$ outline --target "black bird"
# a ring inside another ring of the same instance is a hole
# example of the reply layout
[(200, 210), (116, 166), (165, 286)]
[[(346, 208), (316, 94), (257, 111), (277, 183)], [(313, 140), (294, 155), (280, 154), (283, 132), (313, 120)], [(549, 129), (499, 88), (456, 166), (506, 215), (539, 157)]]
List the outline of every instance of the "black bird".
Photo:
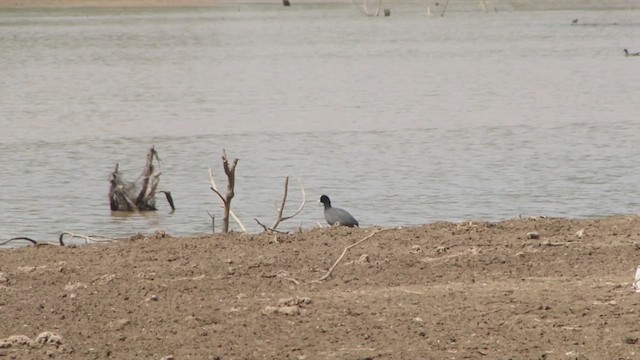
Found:
[(624, 51), (625, 56), (640, 56), (640, 52), (630, 53), (626, 48), (622, 51)]
[(324, 216), (329, 225), (338, 225), (352, 227), (359, 227), (359, 223), (353, 216), (343, 209), (337, 208), (331, 206), (331, 202), (328, 196), (322, 195), (319, 202), (323, 203), (324, 207)]

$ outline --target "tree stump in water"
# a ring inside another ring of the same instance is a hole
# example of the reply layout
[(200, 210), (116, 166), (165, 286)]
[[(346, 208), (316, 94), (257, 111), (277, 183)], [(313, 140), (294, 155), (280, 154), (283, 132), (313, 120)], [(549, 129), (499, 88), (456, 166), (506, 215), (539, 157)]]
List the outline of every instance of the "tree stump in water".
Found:
[(154, 160), (160, 162), (158, 154), (154, 147), (151, 147), (146, 157), (146, 163), (142, 173), (136, 181), (130, 182), (123, 179), (118, 169), (120, 164), (116, 164), (114, 171), (110, 174), (110, 184), (109, 197), (110, 207), (112, 211), (138, 211), (157, 210), (155, 196), (156, 192), (161, 192), (165, 194), (167, 200), (173, 211), (176, 211), (170, 191), (161, 191), (157, 190), (159, 183), (160, 172), (155, 172)]

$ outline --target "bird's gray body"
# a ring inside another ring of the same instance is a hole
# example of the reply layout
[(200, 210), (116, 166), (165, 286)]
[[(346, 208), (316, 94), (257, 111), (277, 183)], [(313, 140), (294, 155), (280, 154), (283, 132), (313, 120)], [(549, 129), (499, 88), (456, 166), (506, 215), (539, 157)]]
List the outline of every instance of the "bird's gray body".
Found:
[(339, 225), (351, 227), (359, 227), (359, 223), (353, 216), (343, 209), (339, 208), (332, 207), (329, 198), (325, 195), (323, 195), (320, 200), (324, 205), (324, 216), (326, 220), (329, 225)]

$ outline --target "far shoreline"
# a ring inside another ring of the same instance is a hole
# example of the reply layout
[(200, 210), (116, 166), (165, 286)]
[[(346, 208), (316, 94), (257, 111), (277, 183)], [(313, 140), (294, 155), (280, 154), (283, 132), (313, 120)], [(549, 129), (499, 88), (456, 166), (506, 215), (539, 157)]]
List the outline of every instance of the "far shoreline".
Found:
[[(0, 0), (0, 9), (29, 9), (104, 8), (177, 8), (213, 7), (245, 4), (248, 5), (282, 5), (282, 0)], [(547, 0), (513, 0), (508, 3), (502, 3), (494, 1), (487, 1), (487, 5), (497, 4), (501, 11), (528, 10), (640, 10), (640, 3), (634, 0), (580, 0), (551, 2)], [(352, 5), (352, 1), (346, 0), (292, 0), (291, 5), (301, 4), (305, 5), (322, 4), (339, 4)], [(424, 6), (425, 2), (418, 0), (383, 0), (383, 6), (388, 7), (409, 5)], [(459, 4), (466, 9), (470, 8), (470, 3)], [(423, 0), (428, 3), (433, 0)], [(471, 6), (475, 9), (475, 5)]]

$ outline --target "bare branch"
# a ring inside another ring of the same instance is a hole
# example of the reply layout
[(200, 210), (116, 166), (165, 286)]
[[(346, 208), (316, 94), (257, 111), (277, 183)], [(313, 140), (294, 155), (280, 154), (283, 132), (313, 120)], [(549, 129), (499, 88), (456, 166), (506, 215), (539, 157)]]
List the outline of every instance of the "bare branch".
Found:
[(159, 192), (164, 193), (167, 200), (172, 210), (172, 212), (174, 212), (176, 208), (175, 207), (172, 196), (170, 191), (161, 191)]
[(71, 232), (65, 231), (64, 231), (60, 234), (59, 239), (59, 244), (62, 246), (66, 246), (66, 245), (63, 240), (64, 236), (68, 235), (72, 238), (81, 238), (85, 239), (86, 244), (95, 243), (99, 243), (115, 241), (116, 240), (108, 238), (101, 236), (89, 236), (80, 234), (76, 234)]
[(231, 216), (240, 228), (241, 228), (242, 232), (246, 233), (247, 232), (246, 229), (243, 224), (233, 211), (229, 209), (229, 212)]
[(207, 212), (209, 215), (212, 221), (212, 233), (216, 234), (215, 233), (215, 215), (214, 215), (207, 211)]
[(35, 245), (38, 245), (39, 243), (37, 241), (27, 237), (14, 237), (16, 238), (11, 238), (11, 239), (0, 242), (0, 245), (4, 245), (13, 241), (20, 240), (25, 240), (30, 242)]
[(263, 224), (256, 218), (253, 219), (257, 222), (258, 226), (259, 225), (263, 228), (265, 232), (268, 232), (269, 230), (270, 229)]
[(283, 217), (283, 213), (288, 193), (288, 189), (289, 177), (287, 176), (285, 180), (285, 186), (283, 198), (282, 202), (278, 208), (278, 213), (277, 218), (274, 223), (271, 227), (271, 229), (276, 229), (278, 225), (282, 222), (292, 218), (299, 214), (303, 209), (306, 203), (306, 193), (302, 185), (301, 179), (298, 177), (298, 182), (301, 190), (303, 199), (301, 204), (299, 208), (292, 215)]
[(209, 175), (211, 187), (210, 187), (213, 192), (219, 197), (223, 205), (223, 207), (226, 203), (224, 196), (218, 191), (213, 175), (212, 170), (213, 169), (209, 168)]
[(269, 233), (273, 232), (281, 234), (287, 234), (287, 232), (280, 231), (273, 228), (270, 228), (263, 224), (256, 218), (253, 219), (263, 228), (265, 232)]
[(311, 283), (315, 283), (324, 281), (330, 276), (349, 249), (350, 249), (358, 245), (371, 238), (375, 235), (381, 232), (387, 230), (391, 229), (376, 229), (370, 234), (364, 238), (355, 243), (345, 247), (342, 253), (339, 257), (327, 272), (324, 276), (316, 280), (311, 281)]
[(444, 17), (448, 4), (450, 0), (447, 0), (445, 3), (443, 10), (441, 14), (441, 17)]
[(238, 162), (237, 158), (230, 164), (227, 157), (226, 151), (224, 148), (222, 157), (223, 167), (228, 180), (226, 196), (223, 196), (216, 186), (211, 167), (209, 170), (209, 174), (211, 186), (211, 190), (219, 197), (222, 203), (223, 207), (222, 230), (223, 234), (229, 232), (229, 215), (233, 218), (242, 230), (242, 231), (246, 233), (246, 229), (240, 220), (231, 209), (231, 201), (235, 195), (234, 191), (235, 185), (235, 169)]

